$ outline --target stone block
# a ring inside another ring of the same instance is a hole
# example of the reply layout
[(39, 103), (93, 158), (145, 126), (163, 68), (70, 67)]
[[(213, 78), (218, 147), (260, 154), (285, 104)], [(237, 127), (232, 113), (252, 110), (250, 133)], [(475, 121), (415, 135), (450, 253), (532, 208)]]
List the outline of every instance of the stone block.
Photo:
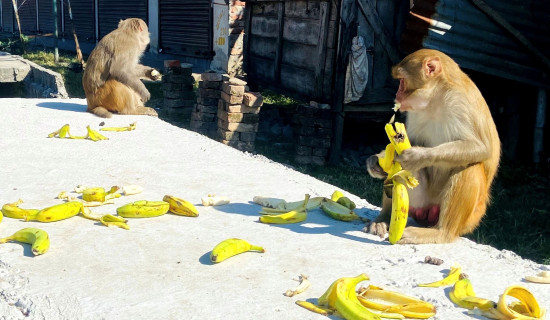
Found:
[(251, 142), (255, 141), (256, 135), (256, 133), (254, 132), (241, 132), (240, 135), (240, 140), (242, 141)]
[(228, 131), (245, 132), (257, 132), (258, 128), (258, 124), (250, 124), (236, 123), (232, 123), (225, 121), (221, 119), (218, 119), (218, 126), (224, 130)]
[(220, 98), (220, 91), (215, 89), (199, 88), (198, 93), (198, 95), (202, 97), (203, 98), (209, 98), (216, 99)]
[(225, 111), (230, 112), (247, 113), (258, 114), (260, 110), (260, 108), (253, 108), (245, 106), (241, 104), (232, 105), (228, 103), (224, 100), (220, 99), (218, 103), (219, 108)]
[(260, 93), (250, 92), (248, 92), (244, 94), (243, 99), (243, 103), (245, 106), (252, 107), (261, 107), (263, 104), (263, 98)]
[(165, 94), (168, 91), (182, 91), (183, 89), (183, 84), (179, 83), (176, 83), (166, 82), (161, 84), (162, 88), (162, 89)]
[(191, 115), (191, 120), (206, 122), (213, 122), (215, 121), (217, 117), (216, 114), (209, 113), (193, 112)]
[(222, 91), (228, 94), (229, 95), (241, 96), (245, 93), (245, 89), (244, 86), (234, 85), (228, 83), (230, 82), (223, 82), (222, 87)]
[(229, 84), (239, 86), (246, 86), (247, 82), (243, 80), (233, 77), (227, 80)]
[(222, 91), (221, 94), (221, 98), (225, 101), (229, 103), (230, 105), (241, 104), (243, 101), (243, 96), (239, 96), (229, 95), (226, 93)]
[(228, 122), (233, 123), (243, 122), (244, 114), (242, 113), (229, 113), (225, 111), (221, 110), (222, 111), (218, 111), (218, 118), (223, 120), (224, 121)]
[(218, 135), (221, 140), (228, 140), (226, 141), (235, 140), (240, 140), (241, 134), (243, 133), (232, 131), (226, 131), (220, 128), (218, 128)]
[(215, 114), (217, 114), (218, 110), (218, 107), (214, 105), (207, 105), (197, 104), (196, 107), (196, 111), (199, 112)]
[(197, 97), (197, 103), (205, 105), (218, 105), (219, 98), (206, 98), (199, 95)]
[(302, 115), (297, 115), (293, 117), (293, 122), (294, 122), (299, 125), (303, 126), (307, 126), (321, 128), (332, 128), (332, 119), (328, 119), (314, 118)]
[(252, 152), (255, 150), (255, 146), (254, 142), (250, 142), (234, 140), (221, 140), (221, 143), (242, 151)]
[(259, 114), (258, 114), (246, 113), (248, 114), (243, 114), (243, 118), (241, 122), (245, 123), (250, 124), (258, 123), (259, 121)]
[(322, 138), (318, 138), (306, 136), (298, 136), (298, 145), (307, 146), (318, 148), (330, 148), (331, 141), (330, 139)]
[(222, 81), (199, 81), (199, 88), (201, 88), (214, 89), (219, 90), (221, 86)]
[(206, 72), (201, 74), (201, 80), (206, 81), (222, 81), (222, 74), (216, 72), (208, 71)]

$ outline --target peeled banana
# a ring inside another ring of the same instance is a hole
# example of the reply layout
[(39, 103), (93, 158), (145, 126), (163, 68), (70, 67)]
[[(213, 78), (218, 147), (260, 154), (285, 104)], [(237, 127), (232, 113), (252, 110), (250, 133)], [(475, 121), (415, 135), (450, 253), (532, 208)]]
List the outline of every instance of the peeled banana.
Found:
[(199, 213), (195, 206), (191, 203), (183, 199), (170, 195), (165, 195), (162, 200), (169, 203), (169, 211), (175, 214), (185, 216), (194, 217), (198, 217)]
[(321, 204), (321, 209), (329, 216), (334, 219), (342, 221), (353, 221), (359, 219), (359, 216), (352, 211), (351, 209), (339, 203), (325, 197)]
[(9, 241), (14, 241), (26, 243), (31, 244), (31, 248), (34, 255), (39, 255), (43, 254), (49, 250), (50, 244), (49, 236), (44, 230), (36, 228), (25, 228), (18, 231), (11, 236), (0, 239), (0, 244), (5, 243)]
[(39, 210), (36, 214), (24, 217), (25, 221), (28, 221), (53, 222), (63, 220), (78, 215), (82, 211), (83, 205), (80, 201), (70, 201), (68, 202), (59, 204)]
[(125, 185), (120, 189), (122, 189), (122, 193), (126, 196), (131, 195), (138, 194), (142, 192), (143, 192), (143, 187), (142, 187), (138, 185)]
[(114, 131), (118, 132), (125, 131), (131, 131), (136, 129), (136, 122), (134, 122), (129, 125), (130, 126), (124, 127), (104, 127), (99, 130), (102, 131)]
[(413, 188), (419, 183), (409, 171), (403, 170), (400, 164), (394, 160), (395, 153), (400, 154), (405, 150), (411, 147), (405, 128), (404, 124), (397, 122), (395, 124), (389, 123), (384, 127), (390, 141), (386, 148), (385, 156), (379, 159), (379, 165), (388, 175), (384, 185), (385, 190), (391, 186), (392, 190), (391, 194), (392, 200), (392, 210), (389, 231), (389, 243), (394, 244), (400, 240), (405, 229), (408, 217), (409, 201), (408, 195), (406, 187)]
[(282, 214), (264, 215), (260, 216), (259, 221), (263, 223), (272, 224), (283, 224), (298, 223), (303, 221), (307, 219), (307, 204), (311, 195), (307, 194), (305, 198), (304, 203), (300, 207), (296, 209)]
[(170, 206), (168, 202), (162, 201), (155, 201), (139, 200), (141, 201), (136, 201), (117, 208), (117, 214), (122, 217), (129, 218), (140, 218), (157, 217), (163, 215), (168, 212)]
[(265, 252), (264, 248), (262, 247), (250, 244), (248, 241), (242, 239), (232, 238), (223, 241), (216, 245), (211, 252), (210, 258), (213, 263), (218, 263), (238, 254), (250, 251)]
[(383, 289), (374, 285), (370, 285), (365, 288), (363, 287), (358, 290), (358, 298), (361, 304), (368, 308), (389, 313), (396, 313), (408, 318), (425, 319), (433, 317), (436, 311), (435, 306), (422, 300), (399, 293)]
[(488, 299), (477, 297), (473, 289), (471, 282), (468, 278), (464, 278), (459, 280), (454, 284), (453, 289), (449, 292), (449, 296), (452, 301), (459, 306), (467, 309), (471, 309), (478, 308), (482, 310), (487, 310), (496, 307), (496, 303)]
[(550, 284), (550, 271), (542, 271), (535, 276), (530, 275), (526, 276), (525, 275), (525, 280), (530, 282), (541, 283)]
[(205, 206), (215, 206), (224, 205), (230, 203), (230, 199), (228, 197), (220, 196), (210, 196), (209, 194), (209, 196), (201, 198), (202, 205)]
[(454, 264), (454, 265), (450, 267), (450, 270), (448, 275), (443, 279), (430, 283), (422, 284), (418, 284), (419, 287), (438, 287), (454, 285), (460, 278), (461, 272), (462, 274), (462, 269), (460, 265), (456, 264)]
[(284, 295), (290, 297), (302, 293), (308, 289), (311, 285), (311, 283), (308, 278), (308, 277), (302, 274), (301, 276), (300, 274), (300, 284), (296, 287), (294, 289), (290, 289), (285, 292)]
[[(33, 216), (37, 214), (40, 210), (36, 209), (25, 209), (19, 208), (19, 205), (23, 203), (23, 200), (19, 199), (18, 201), (12, 203), (8, 203), (3, 205), (1, 211), (4, 216), (15, 219), (25, 219), (25, 217), (29, 216)], [(1, 217), (0, 220), (1, 222)]]

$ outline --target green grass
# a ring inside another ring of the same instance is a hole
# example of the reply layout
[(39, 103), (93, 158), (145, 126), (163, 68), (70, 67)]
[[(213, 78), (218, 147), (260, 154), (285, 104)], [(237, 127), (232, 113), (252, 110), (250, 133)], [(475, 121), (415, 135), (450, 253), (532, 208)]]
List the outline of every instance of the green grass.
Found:
[[(525, 258), (531, 259), (539, 263), (550, 264), (550, 198), (550, 183), (549, 168), (545, 167), (536, 168), (532, 165), (520, 165), (503, 161), (492, 190), (492, 201), (480, 226), (467, 237), (479, 243), (490, 245), (497, 248), (510, 250)], [(275, 161), (291, 165), (297, 170), (345, 190), (365, 199), (370, 203), (380, 206), (382, 187), (382, 181), (371, 179), (365, 169), (343, 166), (330, 166), (300, 165), (293, 162), (294, 147), (286, 141), (271, 141), (267, 143), (257, 141), (257, 152)], [(71, 62), (77, 62), (73, 52), (60, 52), (60, 64), (53, 63), (53, 54), (49, 51), (27, 52), (24, 57), (59, 73), (63, 76), (68, 93), (72, 97), (84, 97), (81, 82), (82, 73), (74, 73), (67, 68)], [(295, 99), (264, 90), (262, 94), (264, 98), (264, 109), (272, 105), (293, 107), (300, 102)], [(162, 89), (160, 83), (146, 82), (147, 87), (151, 93), (152, 99), (148, 104), (154, 107), (156, 103), (162, 103)]]

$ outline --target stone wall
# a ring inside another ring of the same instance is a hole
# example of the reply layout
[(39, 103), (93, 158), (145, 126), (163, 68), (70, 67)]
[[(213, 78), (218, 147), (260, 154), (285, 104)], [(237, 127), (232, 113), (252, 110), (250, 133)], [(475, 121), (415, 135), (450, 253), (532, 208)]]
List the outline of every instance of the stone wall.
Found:
[(195, 95), (193, 87), (195, 81), (192, 75), (192, 64), (182, 63), (178, 60), (164, 60), (164, 73), (162, 79), (162, 86), (164, 99), (163, 102), (163, 108), (170, 112), (171, 111), (176, 111), (187, 117), (191, 114), (195, 103)]
[(245, 23), (244, 18), (245, 2), (237, 0), (231, 0), (229, 6), (229, 46), (228, 69), (228, 74), (232, 77), (243, 74), (243, 50), (244, 26)]
[(295, 144), (296, 152), (295, 161), (301, 164), (309, 164), (324, 165), (331, 145), (332, 133), (332, 113), (328, 104), (321, 104), (312, 101), (308, 104), (299, 105), (296, 111), (296, 115), (293, 120), (294, 124), (294, 130), (296, 145)]

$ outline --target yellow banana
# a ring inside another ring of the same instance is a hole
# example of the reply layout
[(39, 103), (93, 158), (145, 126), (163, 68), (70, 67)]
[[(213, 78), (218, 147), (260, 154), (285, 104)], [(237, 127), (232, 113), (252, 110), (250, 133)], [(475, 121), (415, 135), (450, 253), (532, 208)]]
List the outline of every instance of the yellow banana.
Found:
[(121, 207), (117, 208), (117, 214), (122, 217), (129, 218), (140, 218), (157, 217), (163, 215), (168, 211), (170, 206), (168, 202), (162, 201), (151, 201), (141, 200), (131, 203), (127, 204)]
[(91, 128), (88, 124), (87, 129), (87, 138), (88, 138), (94, 141), (104, 140), (108, 140), (109, 139), (98, 132), (98, 131), (91, 129)]
[(53, 222), (62, 220), (73, 217), (81, 212), (83, 207), (82, 203), (78, 201), (71, 201), (64, 203), (45, 208), (39, 211), (34, 215), (25, 217), (25, 221)]
[(12, 235), (8, 237), (0, 239), (0, 244), (5, 243), (9, 241), (14, 241), (26, 243), (31, 244), (31, 248), (34, 255), (39, 255), (44, 254), (48, 250), (50, 246), (50, 242), (48, 234), (44, 230), (36, 228), (25, 228), (18, 231)]
[(118, 132), (125, 131), (131, 131), (136, 129), (136, 122), (132, 123), (129, 126), (125, 127), (104, 127), (99, 130), (101, 131), (114, 131)]
[[(411, 148), (411, 145), (406, 132), (405, 126), (403, 123), (395, 122), (393, 125), (389, 123), (385, 125), (385, 130), (390, 141), (393, 145), (398, 155), (399, 155), (405, 150)], [(394, 128), (395, 125), (395, 130)]]
[(336, 190), (332, 193), (331, 198), (331, 200), (335, 202), (337, 202), (339, 198), (341, 198), (345, 196), (341, 191), (337, 190)]
[(467, 309), (471, 309), (478, 308), (482, 310), (490, 309), (496, 307), (496, 303), (490, 300), (483, 298), (477, 297), (473, 289), (471, 282), (468, 278), (464, 278), (459, 280), (454, 284), (453, 289), (449, 292), (449, 296), (452, 301), (459, 306)]
[(323, 200), (321, 205), (321, 209), (329, 216), (334, 219), (342, 221), (351, 221), (359, 219), (359, 216), (350, 209), (344, 206), (339, 203), (327, 198)]
[(0, 213), (0, 223), (3, 219), (3, 215), (1, 210)]
[(326, 316), (330, 315), (334, 312), (330, 309), (322, 307), (307, 301), (305, 301), (297, 300), (295, 303), (300, 306), (313, 312)]
[(238, 254), (250, 251), (265, 252), (264, 248), (262, 247), (250, 244), (248, 241), (242, 239), (232, 238), (223, 241), (216, 245), (211, 252), (210, 258), (213, 263), (218, 263)]
[(350, 278), (341, 278), (335, 288), (336, 292), (335, 309), (346, 319), (351, 320), (368, 319), (366, 320), (378, 319), (382, 319), (378, 316), (370, 311), (360, 303), (357, 297), (356, 288), (357, 284), (370, 278), (364, 273), (356, 277)]
[(291, 211), (285, 213), (279, 214), (266, 215), (260, 216), (259, 221), (263, 223), (272, 224), (284, 224), (297, 223), (306, 220), (307, 216), (307, 210), (306, 210), (310, 195), (306, 194), (303, 204), (299, 207)]
[[(538, 302), (529, 290), (519, 285), (512, 285), (506, 289), (504, 293), (501, 295), (497, 304), (497, 310), (510, 319), (527, 320), (543, 319), (545, 314), (545, 309), (540, 308)], [(506, 299), (507, 296), (515, 298), (519, 301), (514, 304), (507, 304)]]
[(108, 191), (105, 191), (105, 189), (101, 187), (85, 188), (87, 189), (82, 190), (82, 200), (89, 202), (104, 202), (111, 199), (118, 198), (122, 195), (116, 192), (118, 191), (120, 187), (114, 186)]
[(388, 239), (391, 244), (397, 243), (401, 238), (404, 232), (407, 223), (409, 206), (409, 199), (407, 190), (405, 185), (394, 178), (393, 182), (392, 195), (392, 207), (390, 224), (389, 231), (389, 237)]
[(169, 211), (175, 214), (185, 216), (194, 217), (198, 217), (199, 213), (195, 206), (191, 203), (183, 199), (170, 195), (165, 195), (162, 200), (169, 203)]
[[(436, 311), (435, 306), (422, 300), (399, 293), (383, 289), (374, 285), (370, 285), (366, 288), (360, 288), (358, 298), (361, 304), (368, 308), (381, 311), (400, 314), (408, 318), (427, 319), (434, 316)], [(383, 303), (379, 301), (383, 301), (388, 303)]]
[[(37, 214), (36, 213), (40, 210), (36, 209), (25, 209), (19, 208), (19, 205), (23, 203), (23, 200), (19, 199), (18, 201), (12, 203), (8, 203), (3, 205), (1, 211), (4, 216), (15, 219), (23, 219), (28, 216), (32, 216)], [(0, 220), (1, 222), (1, 217)]]
[(450, 270), (448, 275), (443, 279), (430, 283), (422, 284), (418, 284), (419, 287), (437, 287), (454, 285), (460, 278), (461, 272), (462, 274), (462, 269), (460, 265), (456, 264), (454, 264), (454, 265), (450, 267)]

